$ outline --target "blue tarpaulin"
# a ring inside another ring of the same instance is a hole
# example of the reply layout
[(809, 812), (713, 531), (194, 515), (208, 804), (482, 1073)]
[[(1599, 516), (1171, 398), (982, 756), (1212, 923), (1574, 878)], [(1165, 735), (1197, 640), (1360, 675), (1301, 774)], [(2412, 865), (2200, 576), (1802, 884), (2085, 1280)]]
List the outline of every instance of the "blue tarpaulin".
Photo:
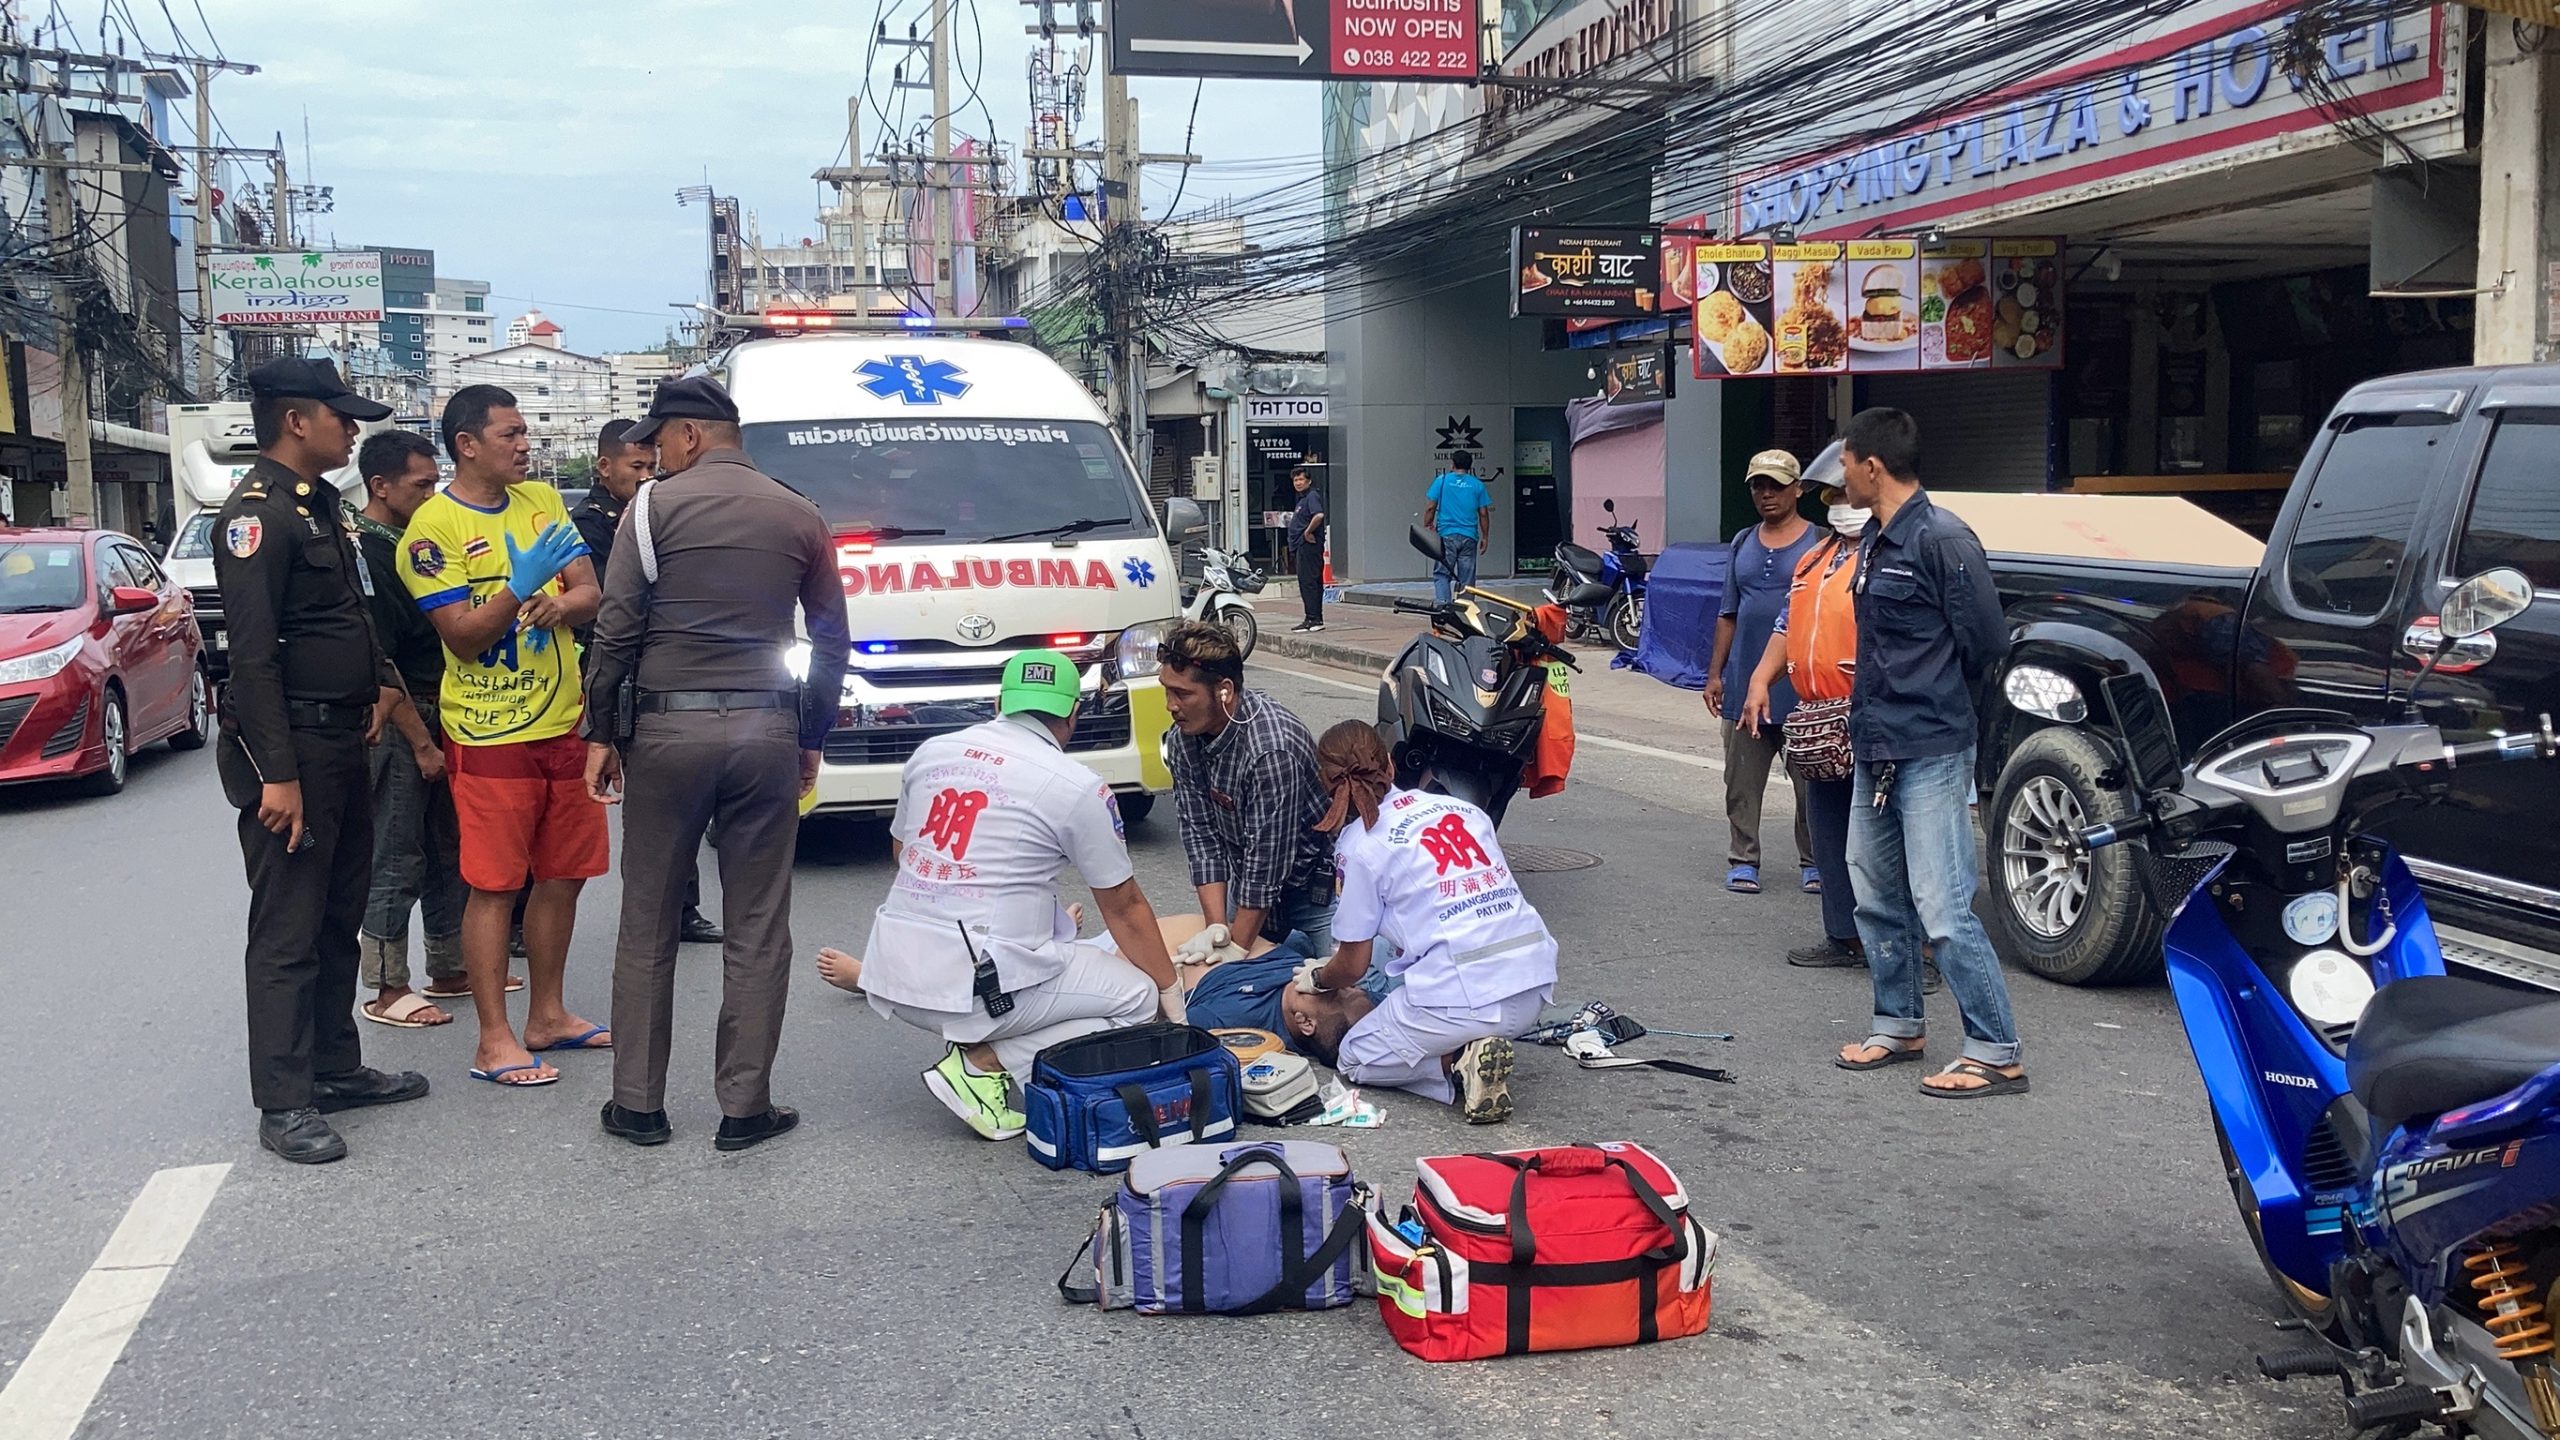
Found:
[(1727, 577), (1730, 553), (1729, 545), (1688, 543), (1668, 546), (1655, 561), (1649, 576), (1645, 616), (1637, 650), (1621, 653), (1612, 668), (1634, 668), (1668, 684), (1703, 692), (1713, 649), (1716, 619)]

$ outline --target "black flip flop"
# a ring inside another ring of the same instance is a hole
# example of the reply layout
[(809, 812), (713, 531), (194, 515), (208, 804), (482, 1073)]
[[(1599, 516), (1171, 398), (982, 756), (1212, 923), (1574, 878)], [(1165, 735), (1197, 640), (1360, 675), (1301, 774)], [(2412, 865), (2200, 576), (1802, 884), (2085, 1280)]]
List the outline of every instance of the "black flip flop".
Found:
[(1882, 1048), (1888, 1052), (1883, 1058), (1867, 1061), (1853, 1061), (1835, 1055), (1834, 1065), (1838, 1068), (1855, 1071), (1875, 1070), (1898, 1064), (1916, 1062), (1925, 1058), (1922, 1045), (1912, 1043), (1911, 1037), (1886, 1036), (1881, 1034), (1868, 1036), (1861, 1048)]
[(1952, 1063), (1935, 1073), (1940, 1075), (1961, 1074), (1990, 1082), (1982, 1086), (1953, 1089), (1929, 1086), (1924, 1083), (1918, 1087), (1925, 1094), (1939, 1098), (1968, 1099), (2028, 1093), (2030, 1080), (2023, 1073), (2015, 1077), (2005, 1075), (1995, 1068), (1970, 1059), (1963, 1059)]

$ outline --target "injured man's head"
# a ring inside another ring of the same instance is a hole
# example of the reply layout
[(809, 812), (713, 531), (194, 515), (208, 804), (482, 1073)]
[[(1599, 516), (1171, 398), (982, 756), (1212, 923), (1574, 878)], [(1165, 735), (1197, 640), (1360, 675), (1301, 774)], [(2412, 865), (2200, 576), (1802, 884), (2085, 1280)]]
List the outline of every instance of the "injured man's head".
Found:
[(1374, 1008), (1375, 998), (1365, 989), (1354, 986), (1338, 990), (1304, 994), (1292, 987), (1282, 994), (1282, 1012), (1289, 1034), (1285, 1037), (1293, 1048), (1328, 1067), (1336, 1067), (1338, 1049), (1347, 1031)]

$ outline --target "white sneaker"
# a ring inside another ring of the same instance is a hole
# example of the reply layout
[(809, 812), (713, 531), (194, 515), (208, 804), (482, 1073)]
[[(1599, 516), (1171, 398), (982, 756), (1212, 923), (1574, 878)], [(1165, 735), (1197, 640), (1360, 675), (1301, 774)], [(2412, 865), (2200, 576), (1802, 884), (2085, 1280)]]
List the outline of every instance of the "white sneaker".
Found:
[(1497, 1036), (1471, 1042), (1458, 1052), (1452, 1067), (1452, 1078), (1466, 1123), (1487, 1124), (1508, 1120), (1514, 1110), (1507, 1082), (1516, 1058), (1510, 1040)]

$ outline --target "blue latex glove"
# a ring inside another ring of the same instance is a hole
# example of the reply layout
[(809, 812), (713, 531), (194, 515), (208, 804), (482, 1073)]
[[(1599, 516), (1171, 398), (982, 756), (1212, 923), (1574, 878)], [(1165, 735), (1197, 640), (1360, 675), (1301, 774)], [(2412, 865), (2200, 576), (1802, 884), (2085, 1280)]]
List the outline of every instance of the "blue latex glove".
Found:
[(573, 526), (564, 522), (553, 524), (541, 534), (530, 548), (520, 548), (511, 534), (504, 537), (510, 566), (507, 587), (521, 603), (531, 599), (564, 570), (567, 564), (587, 552), (581, 536)]

